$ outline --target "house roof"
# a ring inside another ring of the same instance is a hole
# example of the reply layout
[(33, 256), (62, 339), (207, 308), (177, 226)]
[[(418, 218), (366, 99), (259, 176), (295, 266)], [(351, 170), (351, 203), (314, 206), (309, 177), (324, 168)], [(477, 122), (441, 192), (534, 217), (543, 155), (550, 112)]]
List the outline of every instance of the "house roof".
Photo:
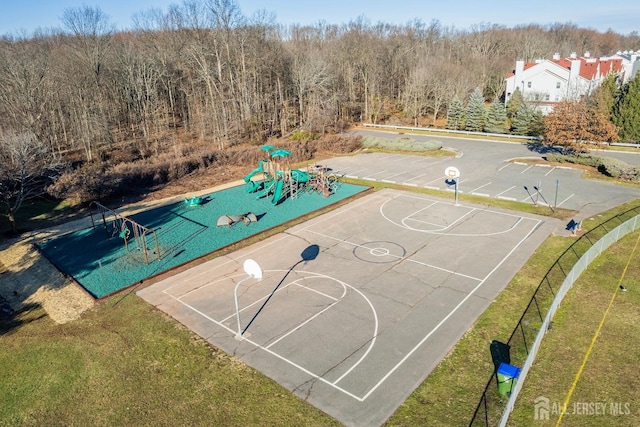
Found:
[[(601, 76), (611, 73), (618, 73), (623, 71), (622, 58), (593, 58), (581, 57), (579, 58), (565, 58), (544, 60), (556, 64), (565, 69), (570, 70), (571, 68), (572, 61), (577, 60), (581, 61), (579, 76), (587, 80), (593, 80)], [(541, 62), (526, 62), (523, 69), (525, 71), (541, 64)], [(515, 76), (514, 70), (507, 75), (507, 78)]]
[(577, 60), (581, 61), (580, 71), (579, 75), (587, 80), (592, 80), (600, 76), (608, 74), (612, 72), (620, 72), (623, 70), (621, 58), (589, 58), (582, 57), (573, 59), (569, 58), (553, 59), (549, 60), (567, 69), (571, 69), (572, 60)]

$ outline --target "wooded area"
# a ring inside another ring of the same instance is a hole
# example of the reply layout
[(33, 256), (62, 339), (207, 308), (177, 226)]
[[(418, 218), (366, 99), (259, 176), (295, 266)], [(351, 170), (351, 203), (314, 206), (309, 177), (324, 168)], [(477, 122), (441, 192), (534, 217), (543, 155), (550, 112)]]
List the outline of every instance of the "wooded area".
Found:
[(210, 145), (221, 151), (240, 142), (262, 143), (269, 138), (285, 136), (300, 130), (314, 134), (335, 133), (361, 121), (432, 126), (445, 117), (453, 100), (467, 100), (477, 87), (487, 103), (503, 96), (504, 78), (513, 69), (516, 59), (532, 60), (551, 57), (555, 52), (591, 52), (592, 56), (610, 55), (619, 50), (639, 48), (640, 34), (620, 35), (611, 30), (603, 33), (569, 24), (527, 25), (511, 28), (483, 23), (468, 29), (447, 28), (436, 21), (426, 24), (418, 19), (400, 26), (357, 19), (341, 26), (321, 23), (311, 26), (279, 26), (268, 12), (245, 17), (235, 0), (186, 0), (164, 12), (155, 9), (137, 14), (134, 31), (118, 32), (100, 8), (88, 6), (66, 9), (61, 19), (63, 30), (42, 30), (28, 36), (6, 35), (0, 39), (0, 141), (34, 140), (49, 154), (48, 169), (51, 163), (135, 161), (168, 152), (179, 153), (183, 144)]
[(38, 33), (26, 38), (6, 36), (0, 40), (0, 113), (2, 134), (27, 132), (50, 145), (57, 154), (79, 149), (89, 161), (123, 143), (147, 156), (177, 142), (176, 130), (183, 130), (199, 140), (215, 141), (221, 148), (239, 139), (261, 140), (299, 128), (317, 132), (339, 130), (359, 120), (378, 122), (392, 118), (431, 125), (436, 117), (444, 115), (453, 98), (464, 99), (478, 86), (487, 100), (502, 96), (505, 75), (512, 70), (516, 59), (532, 60), (551, 57), (554, 52), (590, 52), (596, 57), (640, 45), (640, 36), (622, 36), (611, 31), (604, 34), (566, 24), (509, 28), (484, 23), (466, 31), (444, 28), (436, 20), (427, 25), (417, 20), (402, 26), (356, 20), (341, 26), (320, 23), (310, 27), (277, 25), (267, 14), (245, 17), (234, 0), (188, 0), (164, 13), (157, 11), (142, 12), (136, 17), (137, 31), (117, 33), (109, 19), (100, 9), (87, 6), (66, 10), (62, 18), (63, 32)]

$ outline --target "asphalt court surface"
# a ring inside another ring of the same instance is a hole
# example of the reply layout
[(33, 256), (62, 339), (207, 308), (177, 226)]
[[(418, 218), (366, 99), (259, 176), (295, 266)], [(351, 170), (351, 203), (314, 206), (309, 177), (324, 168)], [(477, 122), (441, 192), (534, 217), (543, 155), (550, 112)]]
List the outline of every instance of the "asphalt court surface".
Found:
[[(367, 195), (337, 209), (232, 254), (214, 259), (140, 290), (138, 295), (192, 329), (211, 343), (259, 370), (299, 396), (348, 426), (381, 425), (426, 377), (488, 306), (541, 243), (559, 224), (556, 220), (466, 204), (456, 205), (451, 200), (388, 189)], [(254, 259), (264, 271), (262, 281), (251, 278), (242, 270), (245, 259)]]

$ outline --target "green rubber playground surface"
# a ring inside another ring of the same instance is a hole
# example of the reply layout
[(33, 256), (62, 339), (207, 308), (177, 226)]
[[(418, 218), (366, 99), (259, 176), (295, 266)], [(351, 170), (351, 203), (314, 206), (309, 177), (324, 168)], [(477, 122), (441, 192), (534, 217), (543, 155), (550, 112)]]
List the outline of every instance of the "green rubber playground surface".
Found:
[[(271, 197), (256, 199), (256, 193), (246, 193), (246, 186), (235, 187), (203, 196), (203, 204), (196, 206), (187, 206), (183, 201), (128, 216), (142, 226), (155, 230), (158, 240), (160, 256), (159, 261), (153, 234), (147, 234), (146, 243), (149, 265), (145, 260), (144, 251), (136, 245), (133, 235), (128, 238), (128, 251), (117, 232), (114, 237), (108, 237), (112, 230), (105, 229), (99, 214), (94, 216), (96, 227), (81, 230), (42, 242), (37, 245), (42, 253), (62, 271), (73, 278), (96, 298), (101, 298), (138, 283), (143, 280), (266, 230), (364, 191), (366, 187), (342, 183), (334, 194), (324, 198), (321, 194), (301, 192), (295, 199), (288, 198), (273, 206)], [(216, 226), (217, 219), (223, 215), (240, 215), (253, 212), (259, 220), (245, 225), (242, 221), (231, 226)], [(107, 206), (116, 211), (118, 206)], [(112, 227), (108, 220), (107, 226)]]

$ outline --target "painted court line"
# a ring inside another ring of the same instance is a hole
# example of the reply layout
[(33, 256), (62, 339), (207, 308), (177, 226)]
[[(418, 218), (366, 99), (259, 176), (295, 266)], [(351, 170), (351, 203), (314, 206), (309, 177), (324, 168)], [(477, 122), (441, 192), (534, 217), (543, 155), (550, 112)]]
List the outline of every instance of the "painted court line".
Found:
[[(200, 272), (194, 275), (188, 274), (194, 269), (198, 269), (195, 267), (177, 275), (173, 277), (178, 279), (175, 284), (172, 285), (163, 290), (163, 293), (173, 296), (169, 291), (174, 288), (183, 285), (187, 283), (192, 283), (195, 278), (199, 278), (203, 276), (209, 276), (212, 271), (217, 269), (222, 266), (232, 263), (238, 263), (240, 266), (242, 261), (234, 259), (230, 259), (219, 266), (214, 267), (212, 270), (204, 269)], [(265, 247), (279, 242), (288, 237), (284, 235), (272, 242), (265, 243)], [(251, 254), (258, 251), (259, 249), (251, 250), (247, 255)], [(206, 286), (210, 283), (208, 282), (201, 286)], [(191, 291), (197, 290), (199, 288), (195, 288)]]
[[(346, 295), (347, 289), (343, 284), (343, 293), (340, 298), (328, 297), (334, 300), (331, 304), (315, 314), (309, 318), (305, 321), (299, 324), (294, 328), (293, 328), (287, 333), (282, 336), (265, 347), (268, 349), (275, 345), (295, 332), (299, 331), (303, 327), (310, 322), (339, 303), (342, 298)], [(311, 289), (297, 284), (296, 285), (302, 288)]]
[(449, 318), (455, 314), (465, 302), (479, 290), (486, 281), (536, 229), (536, 228), (540, 222), (539, 220), (537, 223), (509, 252), (485, 277), (475, 288), (460, 301), (456, 307), (451, 310), (430, 332), (426, 334), (422, 340), (412, 349), (381, 379), (363, 398), (366, 399), (390, 376), (416, 351), (436, 332), (440, 329), (441, 326), (447, 322)]
[[(411, 259), (410, 257), (404, 257), (388, 253), (390, 254), (385, 255), (390, 257), (395, 258), (399, 261), (405, 261), (442, 271), (453, 275), (462, 277), (477, 281), (483, 280), (482, 279), (471, 276), (441, 267), (419, 261)], [(345, 244), (355, 247), (370, 250), (376, 249), (364, 245), (327, 235), (323, 233), (311, 230), (305, 230), (310, 233)]]
[[(339, 378), (332, 382), (294, 362), (269, 348), (272, 344), (266, 347), (254, 341), (247, 337), (243, 337), (243, 341), (251, 344), (257, 348), (261, 349), (320, 381), (353, 398), (361, 402), (366, 399), (356, 395), (336, 384), (356, 368), (368, 355), (374, 346), (377, 339), (379, 323), (376, 310), (370, 300), (359, 290), (335, 278), (320, 273), (304, 272), (317, 277), (326, 277), (334, 280), (346, 287), (350, 288), (363, 297), (371, 309), (374, 317), (374, 324), (372, 338), (369, 342), (369, 346), (362, 356)], [(233, 330), (222, 323), (235, 316), (235, 313), (222, 321), (217, 320), (171, 294), (166, 294), (170, 297), (201, 316), (235, 335), (237, 331)], [(249, 305), (252, 306), (269, 297), (267, 296)], [(300, 329), (302, 325), (298, 325), (294, 330)], [(330, 305), (338, 304), (339, 300)]]
[[(378, 318), (375, 308), (371, 302), (362, 292), (346, 283), (335, 278), (319, 273), (297, 270), (298, 273), (305, 273), (315, 277), (325, 277), (338, 282), (343, 286), (343, 297), (347, 287), (360, 294), (368, 304), (374, 316), (373, 336), (366, 351), (344, 374), (334, 381), (330, 381), (274, 351), (271, 347), (295, 331), (302, 329), (311, 319), (302, 322), (294, 327), (284, 336), (266, 346), (261, 345), (246, 337), (242, 341), (254, 346), (279, 359), (340, 392), (360, 402), (364, 401), (370, 396), (392, 375), (468, 301), (507, 260), (537, 228), (542, 221), (510, 214), (494, 212), (498, 214), (519, 218), (517, 222), (509, 229), (512, 230), (525, 219), (534, 221), (533, 226), (526, 233), (492, 269), (484, 278), (477, 278), (399, 256), (390, 255), (400, 260), (404, 259), (477, 281), (477, 285), (438, 323), (428, 332), (361, 397), (337, 385), (340, 381), (350, 374), (362, 361), (366, 359), (373, 348), (378, 334)], [(211, 269), (206, 269), (197, 275), (208, 274), (230, 263), (238, 263), (252, 253), (262, 251), (267, 247), (288, 237), (301, 238), (294, 228), (294, 233), (287, 232), (280, 238), (268, 243), (259, 245), (252, 251), (244, 252), (242, 256), (234, 259), (230, 259)], [(298, 229), (305, 231), (347, 244), (368, 249), (374, 249), (315, 231), (310, 228), (344, 214), (344, 208), (320, 220), (312, 221), (305, 227)], [(166, 292), (179, 284), (175, 284), (162, 291), (173, 299), (217, 325), (233, 334), (237, 332), (182, 300), (183, 297), (195, 291), (191, 290), (179, 298)], [(372, 200), (384, 200), (383, 204), (389, 201), (389, 197), (381, 196), (371, 198), (367, 198), (345, 209), (349, 211), (365, 204), (371, 204)], [(342, 297), (337, 298), (318, 292), (335, 301), (327, 307), (313, 316), (315, 318), (339, 302)], [(423, 210), (442, 202), (416, 196), (407, 196), (432, 203), (430, 205), (417, 211), (413, 215)], [(315, 291), (309, 287), (303, 286), (296, 280), (275, 291), (278, 292), (285, 289), (289, 286), (296, 286)], [(211, 281), (203, 286), (216, 283), (222, 280), (232, 280), (232, 276), (228, 276), (223, 279)], [(182, 278), (179, 283), (184, 284), (192, 280), (193, 276)], [(472, 207), (469, 212), (461, 217), (458, 221), (476, 209)], [(398, 193), (392, 199), (402, 196), (408, 197)], [(265, 297), (251, 304), (256, 305)], [(286, 271), (284, 270), (268, 270), (272, 271)], [(226, 321), (231, 318), (227, 316)]]
[[(514, 229), (521, 222), (525, 220), (535, 221), (535, 220), (517, 215), (509, 213), (494, 211), (489, 209), (482, 212), (490, 213), (502, 216), (511, 217), (516, 219), (516, 221), (512, 226), (507, 229), (490, 233), (478, 233), (474, 234), (464, 233), (459, 233), (435, 231), (416, 229), (409, 226), (403, 223), (399, 223), (390, 218), (383, 212), (384, 204), (388, 203), (391, 200), (386, 200), (379, 208), (381, 214), (387, 221), (400, 227), (409, 229), (414, 231), (431, 234), (444, 234), (459, 237), (476, 237), (484, 236), (482, 237), (497, 235), (506, 233)], [(426, 197), (417, 196), (406, 194), (398, 194), (393, 199), (401, 197), (410, 198), (426, 201), (430, 201), (433, 200)], [(435, 201), (439, 203), (452, 206), (455, 206), (454, 203)], [(467, 208), (473, 210), (468, 213), (469, 214), (477, 209), (475, 208)]]

